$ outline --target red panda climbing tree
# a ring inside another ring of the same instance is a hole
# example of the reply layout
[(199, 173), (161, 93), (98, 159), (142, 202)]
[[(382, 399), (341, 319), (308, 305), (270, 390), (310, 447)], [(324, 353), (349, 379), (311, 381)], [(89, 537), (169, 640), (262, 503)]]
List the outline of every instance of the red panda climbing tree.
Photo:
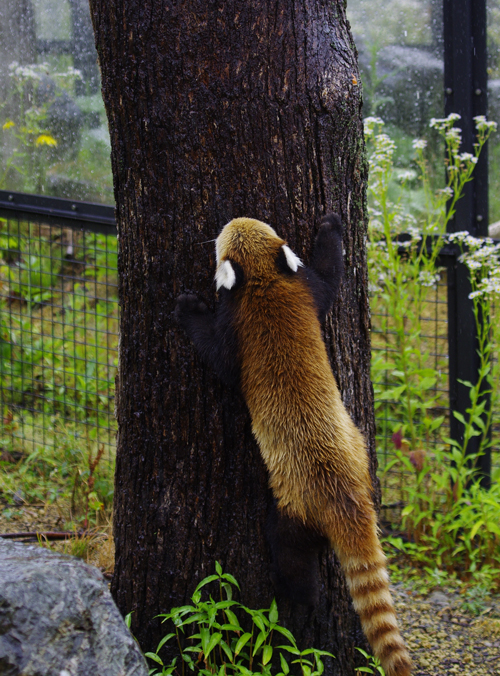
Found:
[[(251, 433), (250, 419), (241, 395), (223, 386), (199, 358), (172, 316), (178, 294), (193, 291), (213, 304), (215, 264), (213, 240), (226, 222), (239, 215), (268, 221), (306, 262), (322, 215), (336, 210), (343, 218), (346, 271), (339, 300), (325, 327), (328, 350), (344, 403), (367, 439), (373, 477), (375, 468), (373, 403), (369, 375), (369, 327), (365, 240), (365, 192), (366, 170), (362, 137), (360, 80), (343, 0), (234, 0), (230, 3), (187, 0), (90, 0), (110, 132), (120, 248), (119, 258), (121, 315), (120, 374), (117, 384), (118, 437), (114, 523), (116, 565), (112, 591), (122, 612), (134, 611), (132, 628), (143, 649), (155, 648), (163, 630), (154, 616), (186, 601), (200, 579), (213, 571), (216, 559), (241, 582), (243, 603), (253, 608), (267, 607), (274, 595), (265, 527), (271, 499), (265, 468)], [(330, 675), (351, 674), (357, 659), (353, 647), (366, 645), (334, 555), (322, 555), (320, 602), (313, 612), (281, 602), (280, 619), (294, 632), (301, 647), (310, 645), (332, 651), (338, 657), (327, 667)]]

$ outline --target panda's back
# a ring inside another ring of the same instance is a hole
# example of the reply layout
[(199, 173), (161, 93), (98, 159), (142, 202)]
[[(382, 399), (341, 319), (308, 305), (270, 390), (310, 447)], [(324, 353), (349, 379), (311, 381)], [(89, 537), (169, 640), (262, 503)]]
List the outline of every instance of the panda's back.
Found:
[(305, 443), (313, 435), (316, 439), (322, 428), (327, 435), (332, 435), (332, 427), (339, 418), (338, 410), (340, 406), (345, 414), (327, 355), (311, 292), (304, 277), (295, 276), (290, 278), (280, 277), (268, 285), (249, 285), (242, 289), (236, 321), (236, 328), (240, 353), (242, 389), (252, 417), (254, 428), (265, 430), (269, 435), (277, 435), (279, 439)]

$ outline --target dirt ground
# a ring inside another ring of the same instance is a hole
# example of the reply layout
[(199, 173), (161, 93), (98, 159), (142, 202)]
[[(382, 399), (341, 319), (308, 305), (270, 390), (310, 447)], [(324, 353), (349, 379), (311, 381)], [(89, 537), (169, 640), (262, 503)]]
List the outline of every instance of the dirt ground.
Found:
[(401, 585), (396, 585), (393, 590), (400, 625), (414, 662), (414, 676), (446, 676), (456, 674), (462, 676), (500, 676), (500, 597), (487, 604), (481, 615), (475, 616), (460, 609), (461, 601), (458, 596), (437, 591), (433, 592), (425, 599), (413, 594)]
[[(414, 676), (500, 676), (500, 597), (489, 601), (479, 617), (461, 610), (461, 601), (457, 595), (435, 591), (426, 598), (421, 597), (400, 585), (395, 585), (392, 589), (397, 610), (399, 622), (414, 661)], [(65, 519), (56, 506), (27, 506), (3, 508), (0, 512), (0, 533), (62, 530)], [(97, 530), (84, 538), (74, 538), (65, 542), (40, 542), (45, 546), (72, 554), (83, 554), (84, 560), (100, 568), (109, 579), (112, 572), (114, 551), (109, 527)]]
[[(37, 539), (40, 544), (53, 550), (79, 556), (88, 563), (97, 567), (101, 570), (107, 579), (111, 578), (114, 565), (114, 545), (111, 535), (111, 524), (109, 523), (100, 527), (92, 529), (87, 533), (69, 537), (65, 540), (55, 541), (41, 536)], [(56, 505), (39, 505), (0, 507), (0, 534), (59, 532), (64, 531), (64, 525), (68, 520), (68, 516)], [(16, 538), (16, 542), (37, 542), (36, 538)]]

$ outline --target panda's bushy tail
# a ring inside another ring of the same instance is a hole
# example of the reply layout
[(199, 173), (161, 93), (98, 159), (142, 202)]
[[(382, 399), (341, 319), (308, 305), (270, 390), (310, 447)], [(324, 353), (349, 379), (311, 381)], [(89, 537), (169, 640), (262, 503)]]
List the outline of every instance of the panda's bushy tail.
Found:
[(365, 537), (364, 544), (356, 553), (348, 553), (335, 543), (334, 547), (341, 563), (355, 608), (360, 618), (363, 630), (371, 646), (374, 655), (379, 658), (387, 676), (411, 676), (411, 660), (397, 625), (395, 610), (389, 588), (389, 580), (386, 565), (386, 559), (378, 539), (375, 528), (374, 527), (371, 534)]

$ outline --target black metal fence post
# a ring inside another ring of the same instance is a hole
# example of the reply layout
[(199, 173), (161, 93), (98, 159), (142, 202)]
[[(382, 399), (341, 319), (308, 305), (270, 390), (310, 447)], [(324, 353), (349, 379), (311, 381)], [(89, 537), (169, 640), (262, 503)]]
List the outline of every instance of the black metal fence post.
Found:
[[(444, 24), (445, 114), (458, 113), (462, 117), (457, 124), (462, 130), (463, 151), (472, 152), (476, 138), (474, 116), (487, 114), (487, 89), (486, 0), (443, 0)], [(467, 267), (452, 258), (448, 269), (449, 372), (450, 410), (450, 436), (463, 444), (464, 426), (453, 415), (453, 411), (459, 412), (467, 419), (466, 409), (470, 407), (469, 388), (458, 381), (477, 383), (479, 364), (477, 333), (472, 301), (468, 298), (471, 291)], [(485, 146), (474, 172), (474, 180), (465, 186), (465, 194), (457, 204), (456, 213), (449, 226), (449, 232), (467, 231), (474, 236), (486, 236), (488, 232), (488, 173), (487, 150)], [(489, 486), (491, 477), (491, 452), (489, 448), (477, 463), (482, 475), (481, 481), (484, 486)], [(480, 437), (472, 437), (467, 448), (468, 453), (473, 454), (479, 451)]]

